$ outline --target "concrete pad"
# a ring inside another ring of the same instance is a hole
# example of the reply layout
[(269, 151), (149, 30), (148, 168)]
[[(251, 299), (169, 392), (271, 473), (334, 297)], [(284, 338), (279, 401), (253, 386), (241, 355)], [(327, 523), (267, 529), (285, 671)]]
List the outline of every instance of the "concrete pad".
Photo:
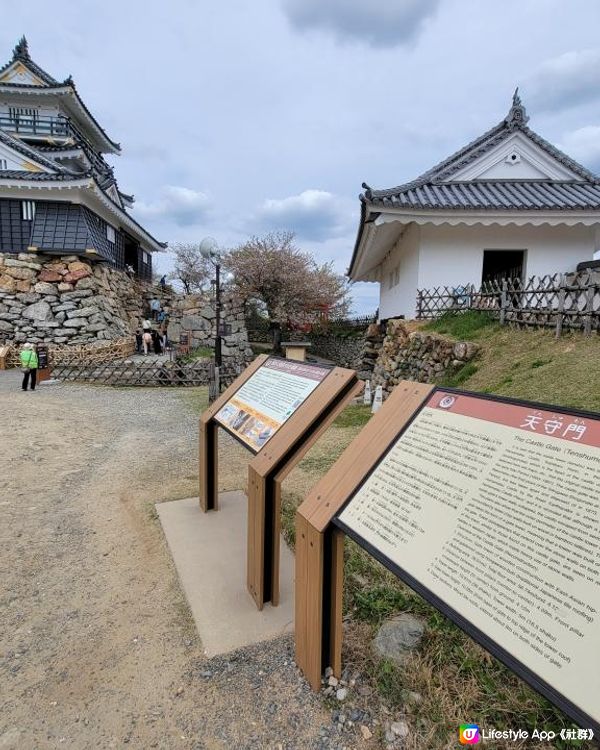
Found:
[(247, 511), (247, 498), (242, 491), (219, 494), (219, 511), (201, 512), (197, 497), (155, 505), (206, 655), (210, 657), (273, 638), (293, 630), (294, 585), (294, 557), (282, 538), (281, 541), (280, 580), (280, 604), (276, 608), (267, 603), (259, 612), (246, 587)]

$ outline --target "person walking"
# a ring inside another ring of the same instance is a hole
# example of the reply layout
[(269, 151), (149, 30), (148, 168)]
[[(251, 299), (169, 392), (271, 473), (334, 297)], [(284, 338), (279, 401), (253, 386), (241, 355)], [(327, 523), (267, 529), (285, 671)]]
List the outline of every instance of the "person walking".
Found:
[(165, 290), (166, 286), (166, 275), (163, 275), (160, 279), (159, 283), (163, 291)]
[(151, 333), (153, 350), (156, 355), (160, 355), (162, 353), (161, 348), (161, 344), (159, 335), (157, 331), (154, 329)]
[(143, 334), (143, 343), (144, 355), (148, 355), (149, 351), (152, 347), (153, 339), (152, 334), (150, 330), (145, 330)]
[(161, 309), (161, 303), (157, 298), (153, 298), (150, 302), (151, 315), (153, 320), (156, 320), (159, 313)]
[(136, 349), (136, 353), (141, 354), (143, 349), (142, 348), (142, 333), (140, 329), (136, 329), (135, 335)]
[(26, 391), (29, 384), (31, 392), (35, 390), (37, 377), (38, 361), (38, 357), (33, 344), (28, 342), (23, 345), (23, 348), (20, 354), (20, 362), (23, 375), (22, 386), (22, 390)]

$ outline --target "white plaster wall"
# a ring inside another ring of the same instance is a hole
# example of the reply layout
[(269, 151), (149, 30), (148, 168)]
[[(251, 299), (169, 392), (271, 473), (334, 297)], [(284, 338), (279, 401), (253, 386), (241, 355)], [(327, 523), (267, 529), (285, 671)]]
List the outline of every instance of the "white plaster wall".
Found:
[(0, 101), (0, 113), (4, 116), (8, 116), (11, 107), (22, 107), (28, 109), (36, 109), (39, 113), (39, 115), (44, 117), (49, 116), (57, 116), (59, 112), (58, 106), (46, 105), (41, 106), (26, 100), (18, 101), (9, 99)]
[[(421, 227), (410, 223), (382, 265), (382, 273), (380, 285), (380, 319), (384, 319), (403, 315), (408, 318), (414, 317), (415, 301), (419, 270), (419, 247)], [(390, 279), (392, 283), (390, 288)]]
[(524, 277), (545, 275), (574, 270), (579, 262), (592, 259), (595, 247), (595, 229), (580, 226), (572, 227), (518, 227), (514, 226), (502, 227), (455, 227), (426, 225), (421, 230), (418, 288), (429, 288), (437, 286), (460, 286), (469, 283), (479, 286), (481, 282), (484, 250), (525, 250)]
[[(472, 284), (478, 287), (481, 283), (484, 250), (525, 250), (525, 277), (573, 271), (579, 262), (592, 259), (595, 251), (600, 250), (597, 231), (589, 227), (521, 227), (441, 226), (425, 225), (420, 228), (410, 224), (410, 229), (383, 264), (380, 291), (380, 318), (404, 315), (408, 318), (415, 318), (417, 290), (443, 286), (456, 287)], [(400, 260), (400, 282), (389, 289), (389, 273)]]

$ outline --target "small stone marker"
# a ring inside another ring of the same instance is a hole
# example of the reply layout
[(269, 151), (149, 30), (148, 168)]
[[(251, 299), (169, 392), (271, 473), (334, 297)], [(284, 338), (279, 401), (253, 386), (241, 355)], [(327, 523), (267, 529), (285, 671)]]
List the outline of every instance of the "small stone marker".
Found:
[(381, 408), (383, 399), (382, 395), (383, 389), (381, 385), (375, 387), (375, 391), (372, 408), (372, 414), (375, 414)]
[(363, 397), (363, 405), (371, 405), (372, 396), (371, 389), (371, 380), (367, 380), (365, 386)]

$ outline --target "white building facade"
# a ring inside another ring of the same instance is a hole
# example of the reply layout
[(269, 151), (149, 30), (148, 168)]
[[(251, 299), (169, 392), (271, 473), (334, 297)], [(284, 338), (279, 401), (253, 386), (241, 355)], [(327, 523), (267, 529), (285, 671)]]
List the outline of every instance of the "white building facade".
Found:
[(366, 185), (361, 200), (361, 219), (356, 243), (348, 274), (353, 281), (375, 281), (380, 283), (380, 319), (416, 316), (418, 290), (439, 287), (460, 288), (506, 278), (520, 278), (575, 271), (580, 264), (591, 261), (600, 250), (600, 182), (597, 177), (528, 128), (525, 110), (516, 91), (511, 111), (500, 124), (412, 182), (387, 190), (374, 190)]

